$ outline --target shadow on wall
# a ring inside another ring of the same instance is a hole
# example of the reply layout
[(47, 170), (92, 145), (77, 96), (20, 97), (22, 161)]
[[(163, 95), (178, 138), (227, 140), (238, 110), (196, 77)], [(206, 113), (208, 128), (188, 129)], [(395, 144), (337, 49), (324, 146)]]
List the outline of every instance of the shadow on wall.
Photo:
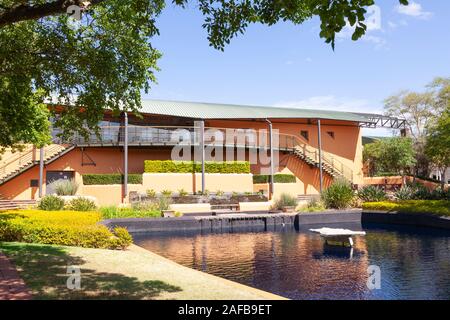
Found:
[[(31, 289), (35, 299), (152, 299), (157, 298), (162, 292), (180, 292), (181, 288), (156, 280), (139, 281), (137, 278), (125, 276), (121, 274), (100, 272), (83, 268), (84, 260), (79, 257), (69, 255), (63, 248), (51, 246), (9, 243), (4, 243), (0, 245), (1, 251), (11, 258), (14, 264), (22, 270), (20, 274), (26, 284)], [(69, 290), (67, 287), (67, 266), (80, 266), (82, 271), (81, 290)], [(39, 273), (39, 277), (35, 276)]]
[[(313, 188), (318, 191), (320, 190), (320, 172), (318, 168), (310, 166), (303, 161), (292, 155), (286, 159), (286, 166), (299, 180), (303, 182), (304, 186), (304, 194), (310, 193), (310, 189)], [(329, 175), (324, 172), (323, 175), (323, 188), (327, 188), (332, 183), (333, 179)]]

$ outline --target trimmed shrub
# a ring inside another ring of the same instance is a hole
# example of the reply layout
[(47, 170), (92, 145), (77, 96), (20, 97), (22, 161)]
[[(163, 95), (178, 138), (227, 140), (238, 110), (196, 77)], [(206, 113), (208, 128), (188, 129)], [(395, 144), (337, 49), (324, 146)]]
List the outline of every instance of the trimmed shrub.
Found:
[[(296, 182), (296, 178), (294, 175), (290, 174), (275, 174), (274, 177), (274, 182), (277, 183), (294, 183)], [(263, 183), (269, 183), (270, 179), (270, 175), (253, 175), (253, 182), (254, 184)]]
[[(119, 184), (123, 184), (124, 178), (122, 174), (85, 174), (81, 177), (83, 177), (83, 185), (104, 185)], [(142, 184), (142, 174), (128, 174), (128, 184)]]
[(386, 199), (386, 192), (382, 189), (378, 187), (369, 185), (364, 187), (358, 191), (358, 196), (362, 201), (369, 202), (375, 202), (382, 201)]
[(39, 209), (47, 211), (54, 211), (63, 210), (65, 203), (63, 199), (57, 196), (53, 195), (49, 195), (45, 196), (39, 201), (38, 206)]
[(122, 227), (117, 227), (113, 229), (113, 232), (116, 237), (113, 241), (115, 248), (121, 249), (123, 250), (127, 248), (132, 242), (133, 244), (133, 239), (131, 235), (129, 233), (126, 228)]
[(66, 207), (68, 210), (77, 211), (93, 211), (97, 208), (95, 202), (87, 198), (82, 197), (78, 197), (73, 199), (68, 203)]
[[(145, 160), (144, 163), (144, 172), (149, 173), (192, 173), (201, 172), (201, 163), (190, 161), (183, 161), (161, 160)], [(250, 173), (250, 163), (246, 161), (235, 161), (223, 162), (205, 161), (205, 173)]]
[(297, 198), (287, 193), (282, 193), (279, 198), (275, 200), (274, 204), (274, 208), (277, 209), (282, 209), (285, 207), (296, 207), (298, 202)]
[(352, 203), (354, 197), (354, 193), (349, 182), (341, 179), (333, 181), (333, 184), (323, 191), (321, 198), (327, 208), (340, 209), (344, 209), (350, 207)]
[(79, 186), (77, 182), (76, 183), (74, 179), (67, 180), (63, 180), (61, 179), (51, 183), (55, 191), (58, 196), (66, 196), (75, 195), (77, 191)]
[(450, 216), (450, 206), (449, 201), (443, 200), (409, 200), (405, 201), (401, 201), (395, 202), (390, 201), (378, 202), (368, 202), (363, 204), (363, 210), (375, 210), (392, 212), (409, 213), (426, 213), (433, 214), (441, 216)]
[(71, 211), (49, 212), (34, 210), (17, 210), (0, 213), (0, 241), (17, 241), (22, 242), (74, 246), (93, 248), (117, 249), (125, 247), (132, 243), (131, 238), (123, 229), (114, 234), (109, 231), (105, 226), (97, 224), (101, 219), (100, 213), (94, 212), (81, 212)]

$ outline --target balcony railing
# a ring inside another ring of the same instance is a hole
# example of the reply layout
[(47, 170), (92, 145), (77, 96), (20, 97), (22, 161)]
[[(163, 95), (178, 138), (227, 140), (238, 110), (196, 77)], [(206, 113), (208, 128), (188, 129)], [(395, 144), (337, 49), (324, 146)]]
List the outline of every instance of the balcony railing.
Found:
[[(131, 146), (172, 146), (176, 145), (197, 146), (200, 144), (200, 127), (166, 126), (140, 126), (130, 125), (128, 128), (128, 144)], [(259, 130), (240, 128), (227, 128), (205, 127), (205, 140), (207, 145), (229, 147), (269, 149), (269, 134), (267, 130)], [(71, 139), (62, 141), (57, 138), (58, 131), (54, 129), (54, 141), (61, 143), (70, 143), (82, 146), (119, 146), (124, 144), (125, 130), (124, 126), (105, 126), (99, 128), (98, 134), (92, 133), (87, 137), (78, 134), (74, 135)], [(318, 149), (310, 145), (307, 140), (299, 136), (277, 133), (273, 134), (275, 150), (290, 151), (298, 150), (315, 163), (319, 164), (319, 154)], [(334, 171), (351, 181), (353, 178), (353, 171), (332, 154), (322, 150), (322, 162), (328, 165)]]

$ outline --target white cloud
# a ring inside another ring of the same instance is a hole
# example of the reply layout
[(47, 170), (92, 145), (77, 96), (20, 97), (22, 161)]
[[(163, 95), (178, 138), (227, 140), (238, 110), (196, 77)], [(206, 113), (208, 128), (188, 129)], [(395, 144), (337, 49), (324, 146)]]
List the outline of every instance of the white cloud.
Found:
[(397, 12), (401, 14), (421, 19), (429, 19), (433, 14), (432, 12), (428, 12), (423, 10), (422, 5), (416, 2), (412, 2), (407, 5), (408, 6), (398, 5), (397, 8)]
[(359, 99), (343, 97), (337, 97), (333, 95), (327, 95), (325, 96), (314, 96), (306, 99), (295, 101), (282, 101), (275, 104), (276, 107), (298, 108), (311, 109), (329, 110), (340, 111), (357, 112), (376, 113), (383, 113), (383, 107), (376, 107), (369, 101), (365, 99)]

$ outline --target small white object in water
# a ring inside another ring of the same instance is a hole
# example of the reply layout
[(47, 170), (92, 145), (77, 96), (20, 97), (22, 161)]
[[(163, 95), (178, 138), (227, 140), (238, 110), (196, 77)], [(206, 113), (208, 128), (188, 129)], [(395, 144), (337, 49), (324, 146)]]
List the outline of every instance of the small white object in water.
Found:
[(310, 231), (318, 233), (325, 239), (326, 244), (328, 244), (328, 240), (335, 242), (340, 242), (344, 245), (347, 241), (349, 243), (352, 248), (353, 246), (353, 241), (352, 236), (357, 235), (363, 235), (367, 234), (363, 231), (353, 231), (348, 229), (336, 228), (329, 228), (323, 227), (325, 228), (315, 229), (310, 229)]
[(310, 229), (310, 231), (318, 233), (321, 235), (326, 236), (343, 236), (362, 235), (366, 235), (366, 232), (362, 231), (353, 231), (348, 229), (336, 228), (332, 228), (322, 227), (324, 228), (316, 229)]

